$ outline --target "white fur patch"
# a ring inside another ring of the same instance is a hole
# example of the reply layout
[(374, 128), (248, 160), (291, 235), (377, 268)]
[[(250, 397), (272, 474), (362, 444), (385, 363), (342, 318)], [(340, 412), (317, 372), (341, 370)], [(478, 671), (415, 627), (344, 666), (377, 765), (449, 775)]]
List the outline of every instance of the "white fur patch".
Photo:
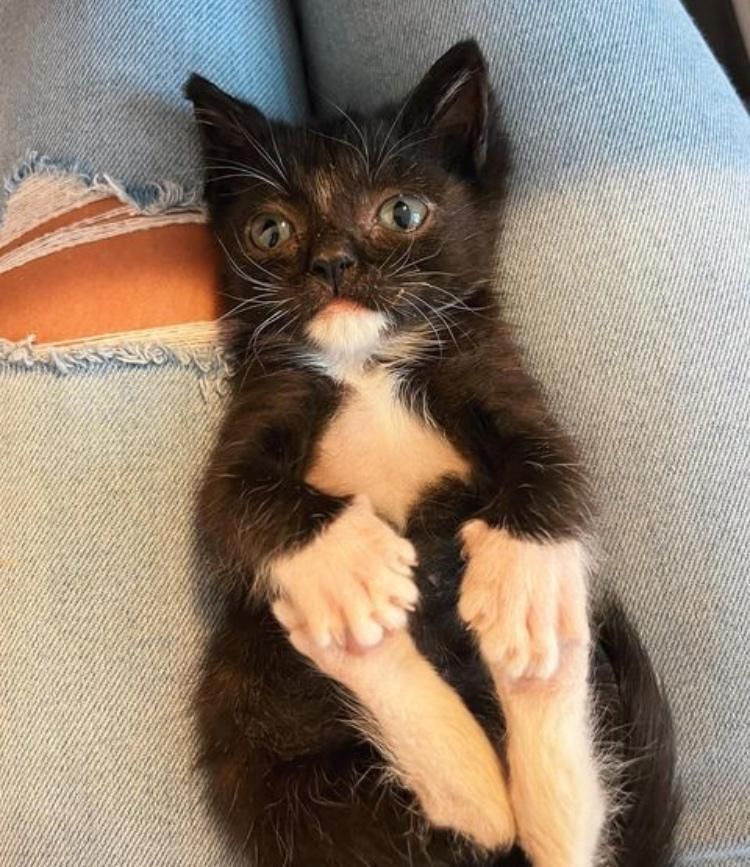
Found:
[(334, 495), (367, 494), (377, 512), (403, 528), (411, 507), (428, 486), (450, 473), (465, 479), (469, 471), (468, 464), (440, 431), (404, 406), (397, 396), (395, 379), (380, 366), (371, 371), (350, 376), (346, 379), (350, 393), (322, 436), (307, 481), (316, 488)]
[(589, 651), (587, 646), (574, 644), (564, 647), (557, 673), (551, 680), (531, 679), (509, 680), (501, 667), (488, 661), (506, 720), (506, 744), (511, 783), (511, 800), (517, 824), (519, 841), (535, 867), (595, 867), (602, 849), (602, 834), (608, 807), (602, 772), (595, 757), (588, 683)]
[(322, 356), (320, 360), (325, 370), (335, 377), (344, 376), (346, 371), (361, 366), (379, 347), (382, 336), (388, 325), (388, 321), (382, 313), (364, 309), (350, 308), (337, 309), (334, 307), (322, 309), (307, 325), (307, 334), (320, 351)]
[(325, 648), (335, 642), (342, 646), (351, 642), (362, 647), (371, 647), (380, 642), (386, 630), (406, 626), (406, 611), (417, 603), (418, 592), (411, 576), (416, 557), (413, 547), (376, 516), (366, 497), (357, 497), (347, 509), (310, 543), (294, 553), (276, 558), (267, 567), (267, 578), (272, 594), (280, 596), (299, 625), (305, 627), (316, 644)]
[(459, 604), (460, 615), (475, 630), (482, 656), (490, 669), (506, 720), (506, 737), (512, 800), (520, 842), (535, 867), (594, 867), (607, 806), (600, 771), (595, 758), (590, 719), (588, 676), (589, 633), (585, 579), (588, 563), (582, 544), (574, 540), (556, 543), (540, 543), (516, 538), (479, 520), (465, 524), (462, 534), (468, 561)]
[(490, 528), (485, 522), (477, 520), (467, 523), (461, 532), (468, 563), (462, 584), (459, 613), (481, 638), (483, 649), (489, 659), (502, 667), (508, 677), (551, 677), (557, 669), (562, 645), (568, 643), (587, 645), (589, 641), (586, 586), (587, 559), (583, 545), (577, 540), (545, 543), (520, 539), (503, 530)]
[(321, 670), (348, 688), (357, 699), (363, 732), (387, 756), (400, 779), (417, 797), (427, 817), (433, 825), (462, 833), (484, 849), (508, 848), (515, 838), (515, 825), (505, 782), (497, 755), (480, 727), (453, 689), (447, 685), (417, 649), (408, 633), (401, 631), (390, 636), (376, 648), (363, 655), (352, 655), (336, 647), (321, 649), (297, 625), (284, 607), (277, 606), (274, 611), (289, 631), (292, 644)]

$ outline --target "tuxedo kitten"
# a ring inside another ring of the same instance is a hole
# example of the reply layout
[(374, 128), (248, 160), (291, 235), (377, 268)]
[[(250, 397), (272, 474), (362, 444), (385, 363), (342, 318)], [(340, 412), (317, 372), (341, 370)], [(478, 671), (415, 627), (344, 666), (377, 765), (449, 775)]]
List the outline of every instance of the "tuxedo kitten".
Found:
[(675, 805), (669, 714), (647, 658), (621, 611), (610, 605), (592, 645), (587, 610), (587, 490), (572, 444), (553, 420), (503, 321), (495, 286), (496, 243), (510, 161), (482, 55), (474, 42), (464, 42), (444, 55), (402, 103), (365, 118), (346, 114), (298, 128), (274, 121), (195, 75), (188, 84), (203, 142), (208, 209), (224, 257), (223, 298), (237, 326), (233, 339), (237, 366), (232, 397), (202, 491), (200, 521), (223, 566), (226, 617), (208, 652), (197, 704), (204, 759), (214, 811), (250, 864), (266, 867), (532, 865), (536, 867), (657, 866), (670, 864)]

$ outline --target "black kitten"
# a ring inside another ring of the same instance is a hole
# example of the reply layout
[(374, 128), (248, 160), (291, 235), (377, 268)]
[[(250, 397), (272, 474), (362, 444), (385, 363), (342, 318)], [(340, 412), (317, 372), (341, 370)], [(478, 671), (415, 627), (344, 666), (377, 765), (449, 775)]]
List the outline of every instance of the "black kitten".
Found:
[(675, 811), (669, 716), (646, 657), (622, 616), (613, 608), (603, 626), (593, 667), (586, 609), (586, 488), (572, 445), (551, 417), (499, 314), (495, 287), (495, 248), (509, 162), (482, 56), (474, 43), (461, 43), (439, 60), (402, 104), (365, 119), (346, 115), (298, 129), (274, 122), (195, 75), (188, 85), (203, 139), (209, 212), (225, 256), (224, 297), (239, 326), (234, 340), (238, 366), (233, 397), (203, 490), (201, 522), (228, 570), (226, 623), (210, 649), (198, 703), (203, 746), (216, 810), (253, 865), (307, 867), (534, 863), (538, 867), (669, 864)]

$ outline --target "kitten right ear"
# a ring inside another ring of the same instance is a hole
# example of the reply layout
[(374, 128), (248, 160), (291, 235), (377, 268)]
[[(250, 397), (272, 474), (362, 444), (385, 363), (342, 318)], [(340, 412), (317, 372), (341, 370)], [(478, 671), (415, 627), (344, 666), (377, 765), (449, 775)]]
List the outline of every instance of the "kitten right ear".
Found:
[(264, 114), (252, 105), (230, 95), (200, 75), (193, 73), (185, 85), (184, 92), (193, 105), (204, 157), (206, 198), (210, 206), (215, 205), (218, 197), (225, 193), (221, 179), (230, 173), (230, 162), (252, 163), (257, 157), (257, 148), (252, 145), (255, 140), (267, 133), (269, 124)]
[(446, 157), (464, 170), (479, 173), (484, 167), (492, 121), (492, 96), (486, 63), (478, 45), (473, 39), (456, 44), (437, 60), (406, 99), (401, 111), (403, 128), (407, 131), (421, 128), (429, 131), (433, 139), (441, 139), (446, 147)]

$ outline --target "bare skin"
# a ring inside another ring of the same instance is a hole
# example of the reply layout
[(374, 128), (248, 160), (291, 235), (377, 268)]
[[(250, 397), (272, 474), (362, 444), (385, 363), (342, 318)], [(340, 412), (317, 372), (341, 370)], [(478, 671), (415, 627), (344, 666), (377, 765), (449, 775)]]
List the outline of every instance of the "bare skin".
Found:
[[(0, 336), (14, 341), (33, 333), (39, 342), (53, 342), (110, 333), (215, 319), (218, 314), (217, 257), (212, 236), (205, 225), (187, 224), (160, 227), (85, 244), (45, 256), (0, 275)], [(118, 206), (118, 201), (112, 198), (90, 204), (43, 224), (6, 247), (0, 246), (0, 254), (53, 229)]]

